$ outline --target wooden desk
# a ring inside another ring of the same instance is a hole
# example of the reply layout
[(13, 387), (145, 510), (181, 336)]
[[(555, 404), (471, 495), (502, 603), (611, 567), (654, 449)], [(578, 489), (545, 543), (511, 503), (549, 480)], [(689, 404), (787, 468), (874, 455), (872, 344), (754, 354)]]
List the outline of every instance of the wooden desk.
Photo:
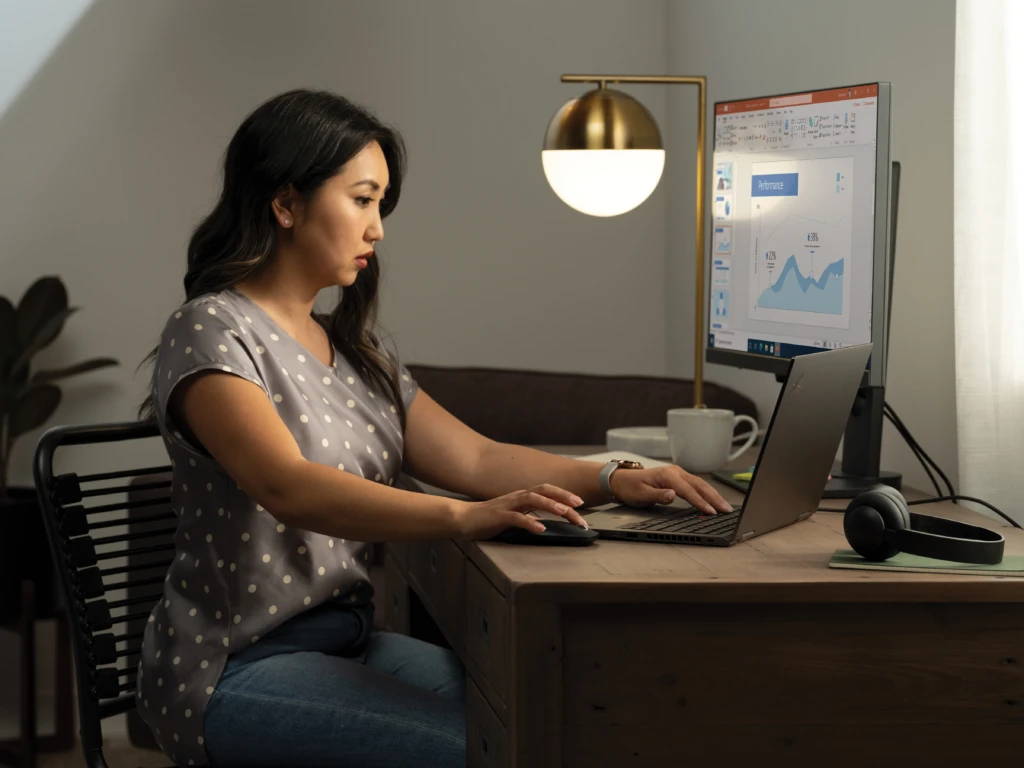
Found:
[[(846, 547), (841, 514), (818, 512), (809, 520), (728, 548), (604, 541), (582, 548), (540, 547), (457, 541), (399, 543), (388, 545), (386, 622), (390, 629), (429, 638), (438, 628), (467, 668), (467, 740), (469, 766), (628, 766), (831, 765), (987, 765), (996, 760), (1018, 761), (1024, 745), (1024, 579), (828, 569), (827, 563), (835, 548)], [(946, 502), (915, 509), (999, 528), (1007, 538), (1006, 554), (1024, 554), (1024, 533)], [(550, 449), (576, 455), (602, 451), (603, 447)], [(723, 496), (735, 503), (740, 494), (723, 487)], [(826, 500), (821, 506), (842, 506), (843, 500)]]

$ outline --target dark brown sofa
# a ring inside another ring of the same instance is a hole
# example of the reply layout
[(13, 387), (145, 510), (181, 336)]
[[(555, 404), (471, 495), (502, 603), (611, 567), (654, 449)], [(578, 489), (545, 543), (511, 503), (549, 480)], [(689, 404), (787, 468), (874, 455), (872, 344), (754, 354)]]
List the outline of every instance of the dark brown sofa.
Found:
[[(478, 432), (496, 441), (530, 445), (605, 445), (607, 430), (612, 427), (665, 425), (667, 409), (693, 406), (693, 382), (685, 379), (647, 376), (580, 374), (469, 367), (445, 367), (408, 363), (407, 368), (425, 392), (451, 413)], [(708, 407), (729, 409), (758, 419), (757, 407), (753, 401), (732, 389), (705, 381), (703, 400)]]

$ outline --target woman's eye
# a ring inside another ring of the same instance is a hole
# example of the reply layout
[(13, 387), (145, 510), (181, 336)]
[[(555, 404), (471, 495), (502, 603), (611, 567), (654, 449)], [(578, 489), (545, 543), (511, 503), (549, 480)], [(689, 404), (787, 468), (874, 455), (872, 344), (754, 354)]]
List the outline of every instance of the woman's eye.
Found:
[(359, 204), (364, 207), (368, 206), (373, 199), (369, 197), (360, 197), (356, 199)]

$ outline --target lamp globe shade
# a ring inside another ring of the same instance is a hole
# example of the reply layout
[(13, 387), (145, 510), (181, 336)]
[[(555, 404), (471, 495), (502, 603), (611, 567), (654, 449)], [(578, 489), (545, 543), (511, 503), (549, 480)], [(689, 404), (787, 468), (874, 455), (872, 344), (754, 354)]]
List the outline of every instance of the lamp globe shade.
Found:
[(664, 168), (664, 154), (660, 133), (652, 116), (640, 103), (625, 93), (605, 88), (598, 88), (568, 101), (556, 112), (547, 129), (542, 154), (542, 163), (545, 175), (554, 192), (569, 206), (586, 214), (607, 217), (621, 214), (633, 209), (646, 200), (658, 185)]

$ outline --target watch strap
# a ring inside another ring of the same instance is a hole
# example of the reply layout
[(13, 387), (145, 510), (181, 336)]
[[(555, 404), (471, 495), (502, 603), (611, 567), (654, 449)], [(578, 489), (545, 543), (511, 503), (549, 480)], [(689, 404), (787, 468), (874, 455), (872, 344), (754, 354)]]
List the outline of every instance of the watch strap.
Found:
[(599, 482), (602, 492), (613, 500), (618, 501), (610, 489), (610, 476), (613, 471), (619, 467), (616, 461), (608, 461), (599, 473)]
[(612, 491), (610, 485), (610, 478), (613, 472), (621, 468), (642, 468), (642, 465), (635, 467), (635, 462), (631, 462), (620, 460), (610, 460), (605, 465), (599, 474), (599, 483), (601, 490), (615, 502), (621, 504), (622, 502)]

